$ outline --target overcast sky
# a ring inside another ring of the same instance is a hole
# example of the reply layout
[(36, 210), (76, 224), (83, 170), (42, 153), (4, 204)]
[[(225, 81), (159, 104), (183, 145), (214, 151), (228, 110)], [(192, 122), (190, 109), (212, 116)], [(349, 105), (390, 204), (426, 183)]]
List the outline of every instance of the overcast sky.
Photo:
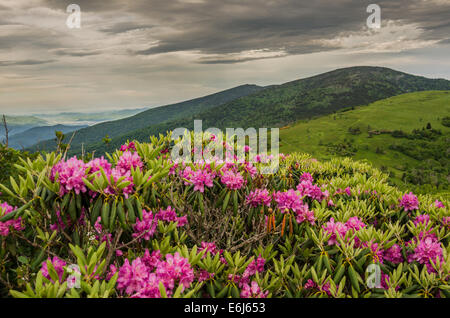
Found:
[[(33, 113), (48, 111), (82, 111), (156, 106), (202, 96), (246, 83), (262, 85), (277, 84), (348, 66), (361, 65), (373, 65), (390, 67), (402, 71), (434, 78), (450, 78), (450, 0), (388, 0), (384, 1), (344, 0), (146, 0), (0, 0), (0, 110), (8, 114)], [(76, 2), (81, 8), (81, 29), (71, 29), (66, 26), (67, 6)], [(377, 30), (367, 28), (367, 5), (376, 2), (381, 8), (381, 28)]]

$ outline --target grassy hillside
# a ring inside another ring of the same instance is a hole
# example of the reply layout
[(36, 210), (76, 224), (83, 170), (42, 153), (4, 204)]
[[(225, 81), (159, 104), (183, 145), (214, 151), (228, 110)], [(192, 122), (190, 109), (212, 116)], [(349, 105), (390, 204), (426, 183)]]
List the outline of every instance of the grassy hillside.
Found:
[(280, 131), (281, 151), (286, 153), (298, 151), (307, 152), (320, 159), (328, 159), (335, 156), (350, 156), (357, 160), (366, 159), (378, 167), (391, 172), (392, 180), (397, 184), (411, 183), (419, 185), (428, 183), (436, 185), (441, 191), (448, 192), (449, 172), (450, 163), (448, 159), (450, 140), (450, 128), (443, 125), (443, 118), (450, 115), (450, 91), (430, 91), (405, 94), (379, 101), (365, 107), (358, 107), (353, 110), (339, 112), (308, 121), (302, 121)]
[[(202, 111), (225, 103), (240, 97), (251, 94), (264, 88), (254, 85), (243, 85), (231, 89), (203, 97), (175, 104), (150, 109), (133, 116), (119, 120), (106, 122), (102, 123), (79, 130), (72, 142), (72, 149), (79, 149), (84, 142), (85, 145), (100, 142), (107, 135), (110, 137), (120, 136), (129, 132), (152, 125), (156, 125), (165, 121), (188, 117), (194, 114)], [(53, 141), (41, 142), (33, 148), (35, 150), (52, 149), (56, 146)]]
[(113, 139), (110, 145), (106, 147), (100, 144), (91, 145), (86, 148), (91, 151), (108, 151), (117, 147), (128, 139), (147, 141), (148, 136), (166, 132), (177, 127), (183, 127), (192, 128), (194, 119), (203, 119), (203, 127), (216, 127), (220, 128), (233, 127), (272, 127), (283, 126), (297, 120), (331, 113), (347, 107), (367, 104), (379, 100), (409, 92), (428, 90), (450, 90), (450, 81), (429, 79), (400, 72), (386, 68), (376, 67), (352, 67), (337, 70), (312, 77), (291, 82), (281, 85), (272, 86), (257, 93), (236, 99), (230, 102), (190, 116), (185, 116), (178, 120), (168, 120), (157, 125), (148, 124), (147, 128), (140, 128)]

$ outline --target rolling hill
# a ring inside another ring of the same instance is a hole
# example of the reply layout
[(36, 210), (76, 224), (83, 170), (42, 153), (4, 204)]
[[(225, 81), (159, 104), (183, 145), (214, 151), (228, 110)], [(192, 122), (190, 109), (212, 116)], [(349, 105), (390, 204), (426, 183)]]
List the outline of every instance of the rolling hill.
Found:
[(429, 184), (435, 186), (439, 192), (448, 193), (450, 178), (450, 129), (443, 119), (450, 116), (450, 91), (426, 91), (406, 94), (385, 99), (363, 107), (357, 107), (353, 110), (343, 111), (313, 119), (299, 122), (291, 126), (280, 130), (280, 151), (287, 153), (299, 151), (309, 153), (320, 159), (328, 159), (338, 156), (349, 156), (359, 160), (365, 159), (385, 171), (390, 172), (392, 181), (397, 185), (408, 184), (414, 184), (426, 192), (434, 190), (422, 185)]
[[(86, 147), (87, 151), (105, 152), (129, 140), (148, 140), (149, 136), (168, 131), (178, 127), (193, 128), (193, 119), (203, 119), (203, 128), (212, 127), (224, 128), (229, 127), (257, 127), (280, 127), (298, 120), (332, 113), (345, 108), (368, 104), (375, 101), (410, 92), (429, 90), (450, 90), (450, 81), (442, 79), (429, 79), (424, 77), (416, 76), (381, 67), (352, 67), (337, 70), (280, 85), (271, 86), (261, 91), (238, 98), (226, 103), (195, 114), (186, 114), (177, 120), (166, 119), (166, 121), (156, 124), (149, 123), (146, 127), (136, 129), (118, 137), (112, 138), (112, 142), (106, 146), (100, 143), (92, 144)], [(116, 122), (110, 122), (111, 128), (116, 127)], [(140, 113), (133, 118), (139, 119)], [(75, 146), (73, 153), (78, 151)]]
[[(72, 142), (72, 149), (79, 150), (82, 143), (86, 144), (94, 144), (101, 141), (107, 134), (110, 137), (120, 136), (132, 131), (161, 123), (167, 121), (185, 118), (210, 108), (221, 105), (232, 100), (260, 91), (263, 87), (252, 85), (243, 85), (199, 98), (165, 106), (150, 109), (133, 116), (118, 120), (106, 122), (95, 125), (79, 130)], [(35, 150), (52, 150), (55, 146), (54, 141), (46, 141), (38, 144), (31, 149)]]
[(149, 108), (136, 108), (134, 109), (112, 110), (107, 110), (100, 112), (64, 112), (54, 113), (34, 114), (34, 116), (45, 120), (51, 124), (60, 124), (69, 126), (74, 125), (84, 126), (93, 125), (101, 122), (114, 120), (118, 120), (135, 115), (148, 109)]
[[(49, 125), (46, 120), (33, 116), (12, 116), (6, 115), (6, 119), (9, 132), (9, 137), (14, 136), (12, 135), (18, 134), (27, 130), (33, 127)], [(0, 142), (2, 142), (5, 137), (5, 130), (2, 121), (0, 124)]]
[(9, 146), (16, 149), (20, 149), (28, 147), (33, 145), (41, 141), (50, 139), (55, 137), (55, 131), (60, 131), (65, 134), (77, 130), (87, 127), (84, 125), (73, 126), (61, 125), (54, 125), (52, 126), (48, 126), (34, 127), (27, 130), (18, 134), (11, 136), (9, 140)]

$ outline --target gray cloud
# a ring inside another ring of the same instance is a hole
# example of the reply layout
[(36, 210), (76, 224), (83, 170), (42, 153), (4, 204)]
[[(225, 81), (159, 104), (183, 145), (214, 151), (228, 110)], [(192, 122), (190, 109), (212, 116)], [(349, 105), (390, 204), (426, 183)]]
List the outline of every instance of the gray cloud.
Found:
[[(172, 32), (156, 35), (159, 44), (137, 52), (137, 54), (158, 54), (171, 52), (195, 50), (208, 54), (234, 53), (254, 49), (269, 49), (276, 50), (282, 47), (287, 52), (293, 54), (302, 54), (321, 51), (326, 48), (317, 44), (317, 39), (331, 39), (344, 33), (359, 31), (363, 29), (368, 15), (365, 8), (373, 1), (349, 1), (345, 0), (325, 1), (298, 1), (292, 0), (272, 1), (249, 0), (244, 2), (236, 0), (230, 1), (214, 0), (196, 4), (173, 1), (138, 1), (128, 8), (145, 17), (153, 19), (172, 28)], [(418, 24), (426, 31), (422, 34), (424, 39), (435, 39), (450, 31), (450, 3), (415, 0), (402, 1), (376, 1), (382, 7), (382, 19)]]
[(21, 60), (17, 61), (0, 61), (0, 66), (24, 66), (37, 65), (51, 63), (56, 61), (54, 60)]
[(112, 34), (117, 34), (135, 30), (150, 29), (154, 27), (155, 26), (136, 23), (132, 21), (128, 21), (130, 22), (123, 22), (115, 24), (109, 27), (102, 28), (101, 31), (104, 32)]
[[(86, 109), (116, 107), (131, 107), (164, 104), (203, 95), (244, 83), (253, 83), (264, 85), (279, 83), (337, 68), (359, 64), (385, 66), (426, 75), (450, 77), (449, 65), (450, 1), (440, 0), (378, 0), (374, 2), (382, 7), (382, 28), (376, 32), (366, 28), (367, 6), (373, 0), (317, 0), (313, 1), (287, 0), (78, 0), (71, 1), (51, 0), (16, 0), (0, 3), (0, 86), (1, 92), (0, 107), (16, 109), (71, 107)], [(82, 29), (69, 29), (65, 26), (67, 5), (74, 2), (80, 5), (82, 12)]]
[(68, 49), (55, 49), (57, 50), (53, 50), (53, 53), (60, 56), (64, 56), (81, 57), (87, 56), (98, 55), (102, 53), (98, 51), (87, 51)]

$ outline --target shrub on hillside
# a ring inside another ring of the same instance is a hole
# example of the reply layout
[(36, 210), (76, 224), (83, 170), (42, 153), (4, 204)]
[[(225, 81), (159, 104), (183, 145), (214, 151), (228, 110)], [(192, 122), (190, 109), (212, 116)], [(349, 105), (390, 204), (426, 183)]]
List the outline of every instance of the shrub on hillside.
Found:
[[(9, 196), (8, 200), (20, 202), (17, 207), (3, 201), (0, 214), (0, 289), (3, 296), (24, 297), (314, 297), (449, 297), (449, 202), (402, 192), (387, 184), (387, 175), (365, 163), (354, 162), (349, 159), (334, 159), (322, 163), (304, 154), (280, 155), (280, 170), (274, 175), (262, 175), (259, 169), (264, 163), (264, 156), (252, 165), (247, 154), (245, 162), (197, 162), (186, 164), (170, 161), (169, 137), (161, 137), (148, 144), (128, 143), (110, 155), (85, 162), (76, 158), (65, 158), (54, 153), (38, 157), (32, 161), (21, 160), (19, 169), (25, 177), (15, 178), (10, 187), (0, 186)], [(372, 263), (380, 269), (379, 280), (371, 281), (371, 274), (367, 270)]]

